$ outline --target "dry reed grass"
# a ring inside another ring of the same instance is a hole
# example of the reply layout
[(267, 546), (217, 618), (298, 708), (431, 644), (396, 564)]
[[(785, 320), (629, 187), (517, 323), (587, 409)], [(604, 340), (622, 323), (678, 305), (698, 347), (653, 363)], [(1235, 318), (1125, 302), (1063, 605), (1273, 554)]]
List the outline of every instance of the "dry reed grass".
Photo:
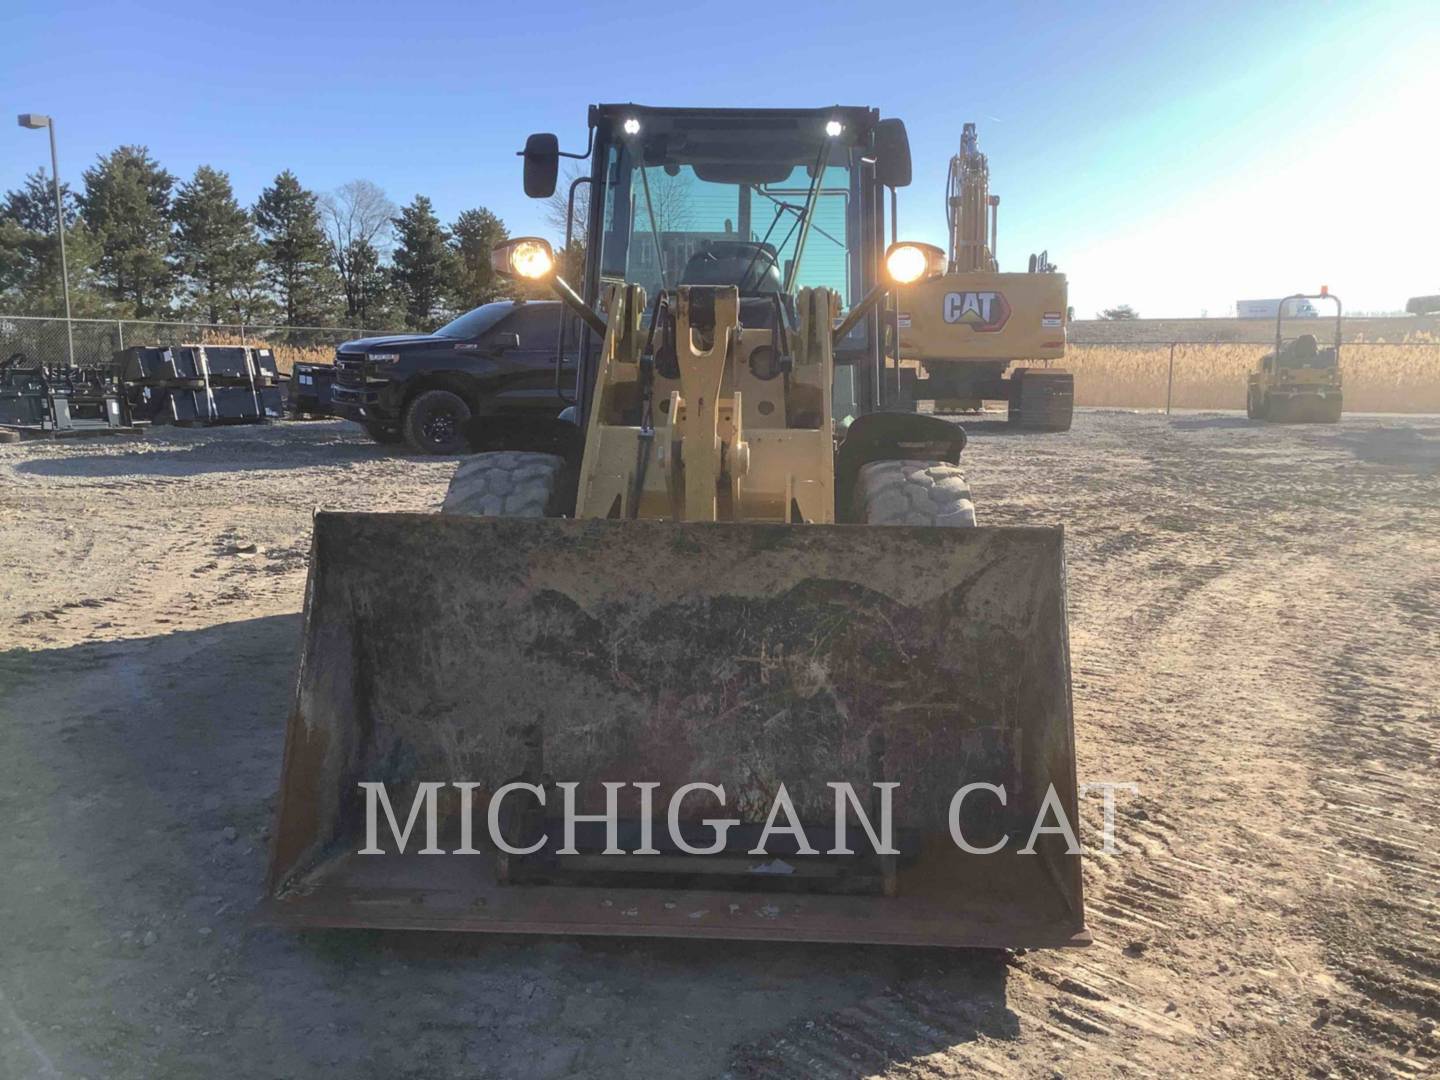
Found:
[[(1422, 331), (1405, 334), (1399, 341), (1357, 340), (1343, 345), (1342, 358), (1346, 410), (1364, 412), (1440, 413), (1440, 335)], [(1169, 345), (1071, 344), (1059, 365), (1075, 372), (1077, 405), (1124, 408), (1164, 408), (1170, 353)], [(1244, 409), (1246, 376), (1269, 347), (1259, 344), (1221, 342), (1175, 345), (1172, 407), (1180, 409)], [(271, 344), (279, 369), (288, 374), (297, 362), (332, 363), (335, 344)], [(240, 340), (207, 334), (206, 343), (238, 344)]]
[[(1353, 341), (1342, 346), (1341, 361), (1347, 411), (1422, 413), (1440, 413), (1440, 337), (1424, 332), (1406, 335), (1401, 342)], [(1075, 372), (1077, 405), (1130, 408), (1159, 408), (1164, 406), (1171, 347), (1165, 345), (1071, 345), (1060, 365)], [(1269, 349), (1266, 345), (1235, 343), (1178, 344), (1174, 348), (1173, 408), (1186, 409), (1244, 409), (1247, 374)]]
[(200, 339), (200, 343), (208, 345), (247, 345), (270, 348), (275, 358), (277, 369), (283, 374), (290, 375), (296, 362), (327, 364), (334, 362), (337, 342), (326, 344), (300, 345), (265, 341), (253, 335), (247, 336), (243, 343), (237, 331), (206, 330)]

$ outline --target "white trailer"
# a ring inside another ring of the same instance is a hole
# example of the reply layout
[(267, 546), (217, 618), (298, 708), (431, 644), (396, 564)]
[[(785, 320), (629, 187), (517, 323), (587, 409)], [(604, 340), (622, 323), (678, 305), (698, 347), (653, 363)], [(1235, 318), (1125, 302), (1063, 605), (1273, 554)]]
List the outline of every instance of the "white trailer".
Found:
[[(1278, 316), (1282, 298), (1268, 299), (1240, 300), (1236, 301), (1236, 317), (1242, 319), (1261, 318), (1272, 319)], [(1288, 300), (1288, 307), (1285, 313), (1286, 318), (1317, 318), (1319, 313), (1309, 300), (1301, 299)]]

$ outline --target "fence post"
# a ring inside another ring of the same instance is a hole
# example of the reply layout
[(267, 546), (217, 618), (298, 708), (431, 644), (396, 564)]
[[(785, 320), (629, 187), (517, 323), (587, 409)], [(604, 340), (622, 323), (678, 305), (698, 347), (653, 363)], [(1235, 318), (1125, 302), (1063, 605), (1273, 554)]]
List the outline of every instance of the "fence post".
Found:
[(1174, 360), (1176, 343), (1172, 342), (1169, 349), (1169, 361), (1167, 381), (1167, 390), (1165, 411), (1167, 416), (1171, 414), (1173, 390)]
[(117, 331), (118, 351), (123, 351), (125, 348), (123, 333), (123, 320), (116, 319)]
[(241, 342), (243, 346), (247, 345), (245, 329), (245, 324), (243, 322), (239, 325)]

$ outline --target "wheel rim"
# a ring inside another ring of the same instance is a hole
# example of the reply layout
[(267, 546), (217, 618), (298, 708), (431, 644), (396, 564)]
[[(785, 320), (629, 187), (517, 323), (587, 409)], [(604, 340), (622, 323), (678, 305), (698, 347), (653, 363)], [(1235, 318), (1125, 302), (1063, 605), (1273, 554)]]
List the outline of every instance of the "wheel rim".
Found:
[(435, 446), (444, 446), (453, 441), (457, 434), (461, 417), (455, 409), (442, 408), (431, 412), (421, 426), (426, 441)]

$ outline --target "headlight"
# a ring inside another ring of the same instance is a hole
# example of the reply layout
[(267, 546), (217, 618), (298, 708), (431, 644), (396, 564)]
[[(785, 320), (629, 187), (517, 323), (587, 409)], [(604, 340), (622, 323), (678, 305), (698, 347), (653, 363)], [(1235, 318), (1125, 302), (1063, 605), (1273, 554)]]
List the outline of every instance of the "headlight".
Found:
[(944, 272), (945, 253), (933, 245), (910, 242), (903, 242), (892, 245), (886, 254), (886, 270), (892, 281), (902, 285), (912, 284), (928, 276), (934, 276)]
[(555, 266), (553, 252), (547, 240), (534, 237), (521, 237), (498, 244), (492, 250), (492, 267), (496, 272), (534, 280), (548, 277), (553, 271)]
[(368, 361), (379, 364), (391, 364), (396, 363), (401, 359), (401, 354), (393, 352), (383, 353), (372, 352), (366, 354)]

